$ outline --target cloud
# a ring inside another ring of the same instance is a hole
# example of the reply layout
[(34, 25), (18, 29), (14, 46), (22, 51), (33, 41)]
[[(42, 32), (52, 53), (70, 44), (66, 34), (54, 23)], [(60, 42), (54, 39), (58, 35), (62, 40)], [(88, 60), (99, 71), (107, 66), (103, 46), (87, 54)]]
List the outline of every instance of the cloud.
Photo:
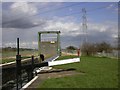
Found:
[[(62, 46), (69, 45), (75, 45), (79, 46), (85, 36), (84, 34), (85, 34), (83, 30), (82, 31), (82, 27), (81, 23), (77, 23), (72, 21), (68, 21), (64, 18), (63, 22), (60, 18), (60, 21), (59, 19), (55, 21), (53, 20), (51, 20), (47, 22), (47, 26), (43, 29), (46, 30), (59, 30), (63, 33), (61, 33), (62, 40), (62, 44), (65, 44)], [(89, 22), (87, 30), (87, 37), (89, 42), (99, 42), (106, 41), (112, 43), (113, 43), (113, 42), (115, 38), (115, 36), (119, 35), (118, 34), (118, 30), (117, 26), (118, 27), (116, 22), (112, 22), (108, 21), (108, 22), (99, 23), (95, 23)]]
[[(59, 30), (63, 33), (60, 34), (62, 35), (73, 35), (81, 33), (79, 32), (80, 28), (80, 24), (78, 23), (73, 22), (71, 18), (71, 17), (60, 18), (58, 17), (52, 20), (47, 21), (47, 23), (45, 27), (42, 29), (47, 30)], [(70, 34), (68, 34), (68, 33), (69, 33)], [(74, 34), (71, 34), (72, 33)]]
[(27, 2), (17, 2), (13, 3), (10, 7), (10, 9), (14, 12), (18, 13), (18, 11), (22, 13), (27, 13), (25, 14), (33, 15), (37, 14), (38, 11), (37, 8), (34, 6), (35, 5)]
[(106, 9), (111, 10), (113, 10), (110, 12), (114, 13), (118, 13), (119, 12), (118, 9), (118, 3), (113, 3), (115, 4), (111, 4), (106, 7)]
[[(62, 47), (67, 47), (65, 46), (72, 45), (79, 46), (82, 41), (84, 37), (84, 33), (82, 30), (82, 23), (80, 23), (76, 20), (77, 18), (69, 16), (65, 17), (53, 17), (52, 19), (46, 20), (41, 19), (39, 16), (36, 16), (37, 12), (38, 14), (38, 9), (36, 9), (40, 6), (35, 3), (13, 3), (10, 8), (11, 9), (5, 10), (4, 9), (2, 15), (3, 13), (2, 19), (3, 19), (2, 23), (3, 27), (3, 33), (2, 31), (3, 37), (3, 44), (6, 45), (11, 45), (15, 46), (14, 43), (16, 42), (16, 38), (19, 37), (21, 42), (21, 47), (33, 47), (33, 46), (37, 48), (37, 40), (38, 38), (37, 33), (40, 31), (47, 30), (45, 31), (52, 30), (60, 30), (61, 32), (61, 41)], [(112, 42), (117, 35), (118, 33), (118, 27), (116, 22), (112, 22), (108, 21), (108, 22), (97, 23), (89, 22), (88, 25), (87, 31), (88, 41), (93, 42), (109, 41)], [(51, 4), (49, 3), (43, 3), (41, 5), (47, 4), (46, 5), (46, 6)], [(112, 5), (109, 6), (112, 7)], [(41, 12), (40, 10), (39, 12)]]
[[(12, 28), (4, 28), (3, 31), (3, 42), (7, 43), (12, 42), (16, 42), (16, 38), (19, 37), (21, 42), (21, 43), (25, 43), (27, 44), (22, 44), (22, 47), (30, 47), (34, 48), (33, 47), (37, 48), (37, 43), (36, 43), (38, 38), (37, 33), (40, 31), (46, 30), (46, 31), (50, 30), (51, 31), (56, 30), (60, 30), (61, 32), (61, 39), (60, 37), (62, 48), (64, 48), (69, 45), (79, 46), (83, 39), (85, 37), (83, 32), (82, 29), (81, 23), (77, 23), (72, 21), (68, 21), (64, 19), (65, 20), (60, 19), (54, 20), (47, 20), (45, 25), (41, 27), (41, 26), (36, 27), (24, 30), (20, 29)], [(119, 35), (118, 34), (117, 22), (116, 24), (116, 22), (112, 22), (108, 21), (110, 22), (99, 23), (95, 23), (91, 22), (91, 23), (89, 22), (87, 31), (88, 35), (87, 35), (89, 43), (90, 42), (100, 42), (105, 41), (113, 43), (113, 42), (115, 38), (115, 36)], [(5, 37), (6, 36), (8, 37)]]
[(18, 2), (20, 3), (16, 2), (18, 3), (14, 3), (10, 6), (10, 10), (3, 10), (2, 13), (2, 27), (5, 28), (21, 28), (23, 29), (30, 28), (38, 26), (45, 24), (45, 21), (41, 19), (38, 20), (38, 17), (33, 15), (37, 14), (37, 9), (34, 4), (33, 4), (26, 2)]
[(113, 8), (114, 4), (111, 4), (106, 8), (109, 9)]
[[(63, 36), (64, 35), (68, 35), (72, 36), (70, 35), (74, 36), (78, 34), (78, 35), (80, 34), (84, 34), (82, 30), (82, 23), (74, 22), (70, 19), (71, 21), (66, 20), (70, 18), (59, 18), (55, 20), (51, 20), (47, 21), (47, 23), (45, 27), (44, 26), (44, 30), (61, 30)], [(87, 33), (90, 34), (90, 35), (95, 33), (95, 32), (99, 34), (100, 33), (106, 33), (115, 34), (113, 33), (117, 34), (117, 29), (118, 31), (117, 27), (118, 27), (116, 22), (112, 22), (108, 21), (108, 22), (99, 23), (95, 23), (89, 22), (87, 30)]]
[(18, 29), (22, 28), (23, 29), (30, 28), (43, 25), (46, 23), (44, 19), (43, 21), (42, 17), (41, 19), (40, 16), (37, 14), (40, 13), (43, 11), (43, 12), (50, 9), (49, 7), (53, 7), (54, 9), (55, 7), (59, 7), (63, 4), (61, 3), (54, 3), (55, 4), (54, 7), (53, 6), (53, 3), (47, 2), (48, 3), (38, 3), (22, 2), (15, 2), (11, 4), (10, 5), (8, 9), (4, 9), (3, 7), (2, 14), (2, 27), (5, 28), (20, 28)]
[(40, 26), (41, 24), (41, 26), (45, 24), (45, 21), (43, 20), (39, 20), (39, 21), (33, 17), (23, 17), (18, 19), (12, 20), (11, 20), (8, 22), (4, 22), (4, 21), (6, 17), (3, 16), (3, 20), (2, 25), (3, 28), (19, 28), (23, 29), (37, 27), (35, 26)]

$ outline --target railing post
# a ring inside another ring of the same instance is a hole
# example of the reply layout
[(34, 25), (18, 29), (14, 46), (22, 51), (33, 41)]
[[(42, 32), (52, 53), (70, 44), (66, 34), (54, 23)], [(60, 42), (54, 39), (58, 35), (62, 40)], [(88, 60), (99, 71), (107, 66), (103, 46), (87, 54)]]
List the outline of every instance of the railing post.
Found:
[(21, 74), (21, 55), (19, 55), (19, 38), (17, 38), (17, 49), (16, 62), (16, 86), (17, 90), (19, 89), (19, 82), (20, 80), (20, 84), (22, 88)]
[(57, 55), (61, 56), (61, 52), (60, 41), (60, 32), (58, 32), (57, 35)]
[(33, 76), (34, 64), (34, 56), (32, 54), (31, 59), (31, 66), (30, 67), (26, 69), (28, 76), (28, 81), (29, 81), (35, 76)]
[(38, 33), (38, 54), (40, 63), (43, 61), (40, 59), (41, 49), (41, 33)]
[(33, 78), (33, 74), (34, 66), (34, 56), (32, 54), (32, 60), (31, 64), (32, 62), (31, 66), (32, 64), (31, 69), (32, 67), (31, 72), (31, 76), (32, 74), (31, 78)]
[(17, 86), (17, 90), (18, 90), (19, 86), (18, 88), (19, 82), (20, 81), (21, 88), (22, 87), (21, 74), (21, 55), (16, 55), (16, 73), (17, 83), (16, 81)]

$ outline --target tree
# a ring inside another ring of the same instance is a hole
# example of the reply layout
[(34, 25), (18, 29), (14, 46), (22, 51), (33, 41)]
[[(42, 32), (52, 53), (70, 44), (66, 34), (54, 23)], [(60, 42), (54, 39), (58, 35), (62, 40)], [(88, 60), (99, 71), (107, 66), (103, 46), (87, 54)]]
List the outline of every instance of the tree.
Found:
[(99, 43), (94, 44), (96, 43), (91, 43), (85, 42), (87, 43), (83, 43), (82, 48), (82, 53), (89, 56), (89, 55), (93, 55), (97, 53), (97, 52), (101, 52), (105, 51), (106, 53), (110, 53), (112, 51), (112, 47), (109, 43), (105, 42)]
[(76, 50), (77, 48), (73, 46), (69, 46), (65, 49), (70, 50)]
[(69, 46), (65, 49), (70, 53), (73, 53), (74, 50), (77, 50), (77, 48), (73, 46)]
[(107, 53), (112, 51), (112, 48), (110, 44), (106, 42), (101, 42), (103, 43), (100, 43), (96, 45), (97, 51), (97, 52), (101, 52), (105, 51)]
[(86, 42), (87, 43), (83, 43), (82, 48), (83, 55), (84, 54), (88, 56), (93, 55), (97, 52), (96, 51), (95, 44), (90, 43)]

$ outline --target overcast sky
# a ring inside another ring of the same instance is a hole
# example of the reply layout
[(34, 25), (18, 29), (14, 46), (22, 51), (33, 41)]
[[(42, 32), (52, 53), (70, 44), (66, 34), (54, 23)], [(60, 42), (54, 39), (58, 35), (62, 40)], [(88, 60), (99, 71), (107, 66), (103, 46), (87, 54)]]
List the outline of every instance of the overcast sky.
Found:
[(106, 41), (111, 43), (114, 44), (115, 40), (118, 36), (118, 3), (112, 2), (86, 2), (43, 2), (45, 3), (39, 2), (12, 2), (3, 2), (2, 5), (2, 41), (3, 47), (6, 46), (10, 46), (15, 47), (16, 42), (16, 38), (19, 37), (21, 43), (21, 47), (28, 47), (37, 48), (37, 42), (38, 38), (37, 33), (40, 31), (56, 31), (60, 30), (61, 32), (61, 42), (62, 48), (65, 48), (66, 46), (73, 45), (78, 47), (82, 41), (84, 36), (84, 34), (82, 28), (82, 17), (83, 13), (82, 12), (82, 8), (85, 8), (87, 12), (85, 13), (87, 13), (86, 18), (87, 16), (87, 40), (90, 42), (99, 42)]

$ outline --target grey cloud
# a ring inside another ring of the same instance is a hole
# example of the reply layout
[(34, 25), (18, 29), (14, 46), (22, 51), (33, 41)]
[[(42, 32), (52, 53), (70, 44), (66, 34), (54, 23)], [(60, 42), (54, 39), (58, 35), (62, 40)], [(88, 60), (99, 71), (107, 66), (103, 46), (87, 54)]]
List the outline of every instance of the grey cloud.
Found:
[[(103, 41), (110, 43), (113, 45), (114, 45), (115, 39), (111, 36), (111, 32), (106, 31), (108, 32), (96, 32), (98, 31), (94, 32), (88, 35), (87, 37), (87, 41), (93, 43), (99, 43)], [(61, 44), (63, 48), (67, 47), (67, 46), (71, 45), (79, 47), (80, 46), (83, 41), (84, 43), (85, 36), (82, 34), (78, 35), (72, 36), (71, 35), (67, 35), (61, 36)]]
[(23, 13), (22, 15), (21, 12), (19, 16), (19, 13), (17, 14), (13, 12), (8, 11), (7, 13), (7, 11), (3, 11), (2, 16), (2, 28), (18, 28), (23, 29), (30, 28), (38, 26), (41, 26), (45, 24), (45, 21), (40, 19), (40, 17), (37, 17), (26, 14)]
[(22, 28), (20, 29), (30, 28), (42, 25), (43, 24), (45, 23), (43, 22), (39, 22), (38, 24), (34, 24), (34, 22), (33, 22), (29, 19), (25, 18), (23, 19), (19, 19), (15, 20), (5, 23), (3, 21), (2, 26), (4, 28)]
[[(16, 32), (16, 28), (14, 31), (14, 29), (10, 29), (11, 32), (7, 32), (9, 31), (7, 27), (6, 29), (8, 30), (3, 30), (2, 35), (3, 33), (3, 42), (16, 42), (16, 38), (18, 37), (20, 38), (20, 42), (30, 42), (32, 46), (32, 42), (35, 41), (36, 43), (38, 39), (37, 36), (38, 35), (37, 32), (40, 32), (38, 31), (43, 30), (41, 29), (36, 27), (36, 30), (35, 27), (32, 31), (32, 29), (28, 30), (17, 30)], [(84, 37), (84, 35), (80, 34), (82, 35), (78, 35), (72, 36), (68, 34), (66, 35), (62, 35), (60, 36), (61, 44), (62, 48), (64, 48), (70, 45), (77, 46), (78, 48), (80, 44), (81, 44)], [(112, 43), (113, 43), (114, 39), (111, 37), (110, 33), (106, 32), (107, 33), (101, 32), (102, 33), (95, 32), (93, 33), (88, 35), (88, 41), (91, 42), (96, 43), (94, 42), (99, 42), (106, 41)]]
[[(15, 13), (11, 13), (11, 11), (9, 14), (5, 13), (3, 13), (3, 26), (4, 30), (3, 35), (3, 40), (4, 42), (9, 41), (7, 42), (11, 41), (15, 42), (17, 37), (20, 37), (21, 41), (23, 40), (23, 42), (27, 41), (28, 43), (28, 41), (32, 43), (32, 41), (36, 41), (37, 43), (37, 32), (43, 30), (44, 30), (45, 27), (48, 27), (47, 31), (51, 26), (54, 28), (50, 30), (56, 29), (55, 30), (61, 29), (59, 30), (61, 30), (61, 42), (62, 48), (64, 48), (70, 45), (73, 45), (79, 47), (79, 46), (81, 43), (84, 37), (82, 34), (78, 35), (74, 34), (79, 32), (79, 30), (71, 30), (75, 28), (73, 27), (74, 28), (69, 27), (69, 23), (67, 24), (69, 28), (68, 29), (64, 28), (63, 28), (63, 29), (58, 26), (59, 24), (55, 26), (55, 25), (57, 21), (57, 19), (55, 23), (53, 20), (51, 25), (51, 22), (50, 24), (48, 19), (48, 21), (40, 20), (39, 21), (40, 17), (35, 17), (34, 15), (34, 17), (27, 15), (22, 14), (22, 16), (20, 15), (16, 15)], [(114, 28), (112, 28), (113, 25), (112, 24), (108, 26), (110, 27), (104, 32), (100, 32), (100, 31), (95, 29), (96, 30), (88, 30), (89, 35), (88, 36), (88, 41), (91, 42), (95, 42), (108, 41), (112, 43), (113, 43), (113, 38), (111, 36), (112, 33)], [(16, 30), (10, 30), (10, 28), (14, 28)], [(62, 24), (63, 26), (64, 27), (64, 21)], [(22, 29), (26, 29), (27, 30), (22, 30)], [(62, 35), (62, 33), (63, 33), (65, 34)], [(36, 22), (36, 24), (33, 23)], [(89, 28), (91, 29), (90, 26)], [(68, 32), (63, 32), (66, 31)], [(91, 28), (93, 29), (95, 28)], [(54, 26), (56, 27), (53, 27)], [(33, 27), (35, 28), (32, 28)], [(99, 27), (98, 28), (99, 30)], [(5, 30), (6, 29), (8, 30)], [(8, 32), (9, 31), (11, 32)], [(92, 31), (94, 32), (91, 32)]]

